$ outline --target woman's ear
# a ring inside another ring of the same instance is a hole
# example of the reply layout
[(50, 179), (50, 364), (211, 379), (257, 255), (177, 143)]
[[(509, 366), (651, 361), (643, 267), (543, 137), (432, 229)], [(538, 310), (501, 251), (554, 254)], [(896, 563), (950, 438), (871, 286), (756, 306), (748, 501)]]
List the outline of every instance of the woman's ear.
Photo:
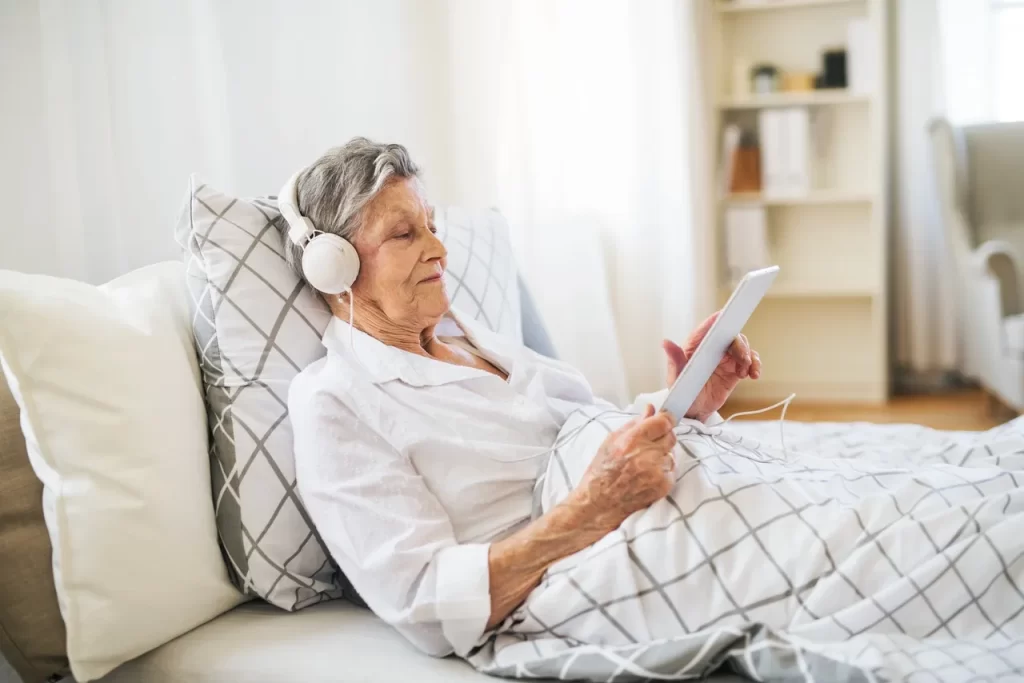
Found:
[(322, 296), (334, 316), (344, 317), (348, 315), (350, 307), (346, 306), (346, 300), (345, 296), (346, 292), (338, 294), (322, 294)]

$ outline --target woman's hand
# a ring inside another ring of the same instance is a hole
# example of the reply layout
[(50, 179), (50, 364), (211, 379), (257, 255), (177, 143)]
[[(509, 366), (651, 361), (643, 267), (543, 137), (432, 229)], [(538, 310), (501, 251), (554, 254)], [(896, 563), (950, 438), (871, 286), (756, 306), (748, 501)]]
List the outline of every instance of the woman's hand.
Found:
[(631, 514), (666, 496), (672, 487), (674, 463), (670, 453), (676, 442), (673, 430), (675, 420), (665, 412), (655, 416), (653, 407), (647, 406), (645, 413), (608, 435), (577, 486), (564, 501), (510, 536), (491, 544), (488, 555), (491, 612), (487, 625), (488, 629), (496, 627), (528, 596), (552, 564), (595, 543), (615, 529)]
[[(747, 378), (757, 380), (761, 373), (761, 363), (759, 355), (751, 348), (745, 335), (740, 334), (734, 341), (711, 377), (705, 385), (685, 416), (703, 422), (723, 406), (729, 396), (741, 380)], [(690, 336), (682, 347), (668, 340), (662, 343), (668, 359), (667, 386), (671, 387), (719, 315), (718, 311), (702, 323)]]
[(654, 408), (648, 405), (644, 413), (608, 435), (571, 496), (571, 503), (587, 512), (584, 516), (587, 526), (593, 525), (607, 533), (616, 528), (631, 514), (666, 496), (670, 491), (673, 480), (674, 461), (671, 452), (677, 441), (673, 429), (676, 420), (666, 413), (655, 414)]

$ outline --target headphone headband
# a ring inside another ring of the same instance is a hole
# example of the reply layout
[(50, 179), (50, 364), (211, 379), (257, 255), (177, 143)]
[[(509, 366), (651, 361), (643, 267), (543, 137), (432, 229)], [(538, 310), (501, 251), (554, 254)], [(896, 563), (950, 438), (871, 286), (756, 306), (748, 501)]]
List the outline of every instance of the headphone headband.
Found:
[(315, 234), (315, 227), (309, 219), (302, 215), (298, 208), (297, 191), (297, 185), (298, 179), (304, 169), (301, 169), (290, 177), (278, 194), (278, 204), (279, 210), (289, 226), (288, 236), (289, 240), (298, 245), (305, 244)]
[(317, 231), (312, 221), (299, 211), (297, 197), (297, 183), (302, 170), (290, 177), (278, 194), (278, 208), (288, 225), (287, 239), (303, 249), (301, 265), (303, 276), (313, 288), (325, 294), (339, 294), (350, 289), (358, 274), (360, 265), (358, 254), (354, 246), (341, 236)]

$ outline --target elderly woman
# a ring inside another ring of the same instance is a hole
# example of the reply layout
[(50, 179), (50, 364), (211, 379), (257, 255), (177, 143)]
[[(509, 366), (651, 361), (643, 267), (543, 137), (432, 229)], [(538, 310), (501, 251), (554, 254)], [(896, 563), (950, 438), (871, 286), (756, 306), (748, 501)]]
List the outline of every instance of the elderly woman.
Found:
[[(666, 496), (670, 489), (674, 420), (638, 400), (635, 419), (609, 435), (595, 453), (584, 478), (568, 498), (539, 518), (531, 518), (532, 491), (543, 462), (532, 456), (547, 452), (570, 413), (580, 407), (601, 403), (578, 371), (493, 333), (451, 310), (443, 279), (447, 251), (435, 233), (432, 210), (406, 148), (359, 138), (326, 153), (296, 177), (297, 208), (318, 232), (344, 237), (358, 252), (359, 272), (348, 293), (323, 295), (334, 315), (322, 339), (328, 355), (304, 370), (294, 382), (289, 395), (300, 495), (331, 555), (373, 611), (430, 655), (467, 654), (486, 630), (502, 622), (534, 589), (552, 564), (597, 542), (633, 513)], [(686, 416), (691, 420), (710, 421), (739, 381), (760, 376), (759, 356), (740, 337)], [(668, 380), (671, 384), (708, 328), (710, 319), (682, 347), (666, 341)], [(290, 259), (301, 275), (304, 239), (291, 246)]]

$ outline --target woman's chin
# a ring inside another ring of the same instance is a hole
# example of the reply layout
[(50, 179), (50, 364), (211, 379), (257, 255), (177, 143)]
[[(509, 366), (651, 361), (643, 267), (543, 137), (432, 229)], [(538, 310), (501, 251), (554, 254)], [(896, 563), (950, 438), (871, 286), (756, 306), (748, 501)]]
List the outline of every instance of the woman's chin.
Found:
[(442, 285), (431, 288), (437, 290), (428, 293), (423, 291), (420, 295), (420, 309), (429, 316), (440, 318), (444, 316), (450, 309), (450, 301), (445, 288), (442, 283)]

